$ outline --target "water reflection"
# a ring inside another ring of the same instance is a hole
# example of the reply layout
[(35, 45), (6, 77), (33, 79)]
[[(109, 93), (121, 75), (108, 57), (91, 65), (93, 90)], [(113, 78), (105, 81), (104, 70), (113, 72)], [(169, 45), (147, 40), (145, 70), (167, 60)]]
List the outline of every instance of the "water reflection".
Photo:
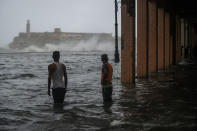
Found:
[(64, 105), (65, 104), (59, 103), (54, 103), (53, 106), (54, 111), (58, 113), (59, 112), (63, 111)]
[[(100, 54), (104, 52), (68, 53), (62, 53), (62, 60), (66, 62), (68, 74), (68, 91), (63, 105), (53, 105), (53, 98), (47, 96), (47, 67), (50, 62), (51, 58), (49, 53), (43, 53), (9, 54), (0, 55), (0, 83), (0, 130), (15, 130), (24, 131), (28, 130), (32, 131), (41, 130), (52, 130), (56, 131), (61, 130), (80, 130), (84, 131), (88, 130), (131, 131), (158, 131), (162, 130), (173, 131), (190, 131), (196, 127), (197, 109), (197, 105), (196, 101), (197, 97), (196, 78), (197, 70), (196, 65), (186, 65), (176, 66), (170, 70), (165, 70), (158, 73), (154, 73), (150, 75), (149, 79), (137, 79), (135, 85), (122, 85), (120, 82), (120, 64), (114, 64), (111, 59), (111, 62), (114, 69), (113, 82), (113, 103), (103, 103), (102, 98), (102, 89), (100, 85), (100, 72), (102, 64), (100, 64)], [(113, 53), (109, 54), (109, 58), (114, 58), (113, 57)], [(3, 64), (6, 60), (7, 64)], [(39, 67), (35, 62), (39, 63)]]
[(112, 110), (111, 107), (113, 104), (113, 102), (104, 102), (103, 105), (104, 111), (109, 114), (112, 114)]
[(121, 109), (123, 113), (122, 121), (123, 123), (119, 126), (125, 126), (124, 130), (128, 130), (132, 129), (134, 131), (142, 130), (143, 131), (161, 131), (165, 130), (172, 131), (194, 131), (196, 128), (196, 124), (197, 114), (196, 116), (197, 108), (197, 104), (195, 100), (197, 97), (196, 87), (195, 89), (193, 85), (197, 85), (197, 81), (195, 79), (194, 74), (197, 74), (196, 66), (190, 65), (185, 66), (178, 66), (171, 70), (167, 70), (166, 72), (162, 72), (153, 74), (147, 79), (137, 79), (135, 85), (129, 86), (123, 89), (119, 103)]

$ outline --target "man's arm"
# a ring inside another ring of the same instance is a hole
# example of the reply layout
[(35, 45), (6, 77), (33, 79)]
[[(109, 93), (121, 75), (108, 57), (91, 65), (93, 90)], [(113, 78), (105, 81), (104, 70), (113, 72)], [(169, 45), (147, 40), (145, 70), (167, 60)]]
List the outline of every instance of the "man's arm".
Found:
[(51, 86), (51, 68), (49, 64), (48, 69), (48, 95), (51, 96), (50, 88)]
[(65, 88), (67, 89), (67, 82), (68, 84), (67, 74), (66, 67), (63, 63), (62, 65), (64, 73)]

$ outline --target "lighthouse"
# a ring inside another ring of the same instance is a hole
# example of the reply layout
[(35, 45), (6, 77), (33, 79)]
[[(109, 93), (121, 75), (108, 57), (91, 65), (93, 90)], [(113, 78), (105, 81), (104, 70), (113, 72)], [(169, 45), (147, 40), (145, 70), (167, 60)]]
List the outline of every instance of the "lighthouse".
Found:
[(27, 20), (26, 29), (26, 33), (30, 33), (30, 20)]

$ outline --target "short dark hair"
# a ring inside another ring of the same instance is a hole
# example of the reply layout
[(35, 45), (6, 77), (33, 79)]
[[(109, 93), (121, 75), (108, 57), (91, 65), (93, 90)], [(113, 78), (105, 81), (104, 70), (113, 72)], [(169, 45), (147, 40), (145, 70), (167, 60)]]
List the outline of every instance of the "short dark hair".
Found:
[(58, 51), (53, 51), (53, 57), (52, 55), (53, 59), (59, 59), (60, 57), (60, 52)]
[(101, 61), (106, 62), (108, 61), (108, 55), (106, 54), (102, 54), (101, 57)]

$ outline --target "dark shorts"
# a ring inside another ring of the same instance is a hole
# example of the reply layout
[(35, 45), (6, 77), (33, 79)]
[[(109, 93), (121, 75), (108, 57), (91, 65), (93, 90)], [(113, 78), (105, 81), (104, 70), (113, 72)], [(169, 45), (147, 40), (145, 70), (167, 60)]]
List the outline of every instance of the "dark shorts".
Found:
[(54, 88), (56, 89), (52, 89), (52, 93), (54, 101), (54, 103), (63, 103), (64, 102), (65, 94), (66, 91), (65, 88)]
[(112, 89), (113, 89), (112, 85), (106, 85), (108, 86), (104, 85), (103, 84), (102, 89), (103, 101), (106, 102), (111, 102), (112, 100)]

